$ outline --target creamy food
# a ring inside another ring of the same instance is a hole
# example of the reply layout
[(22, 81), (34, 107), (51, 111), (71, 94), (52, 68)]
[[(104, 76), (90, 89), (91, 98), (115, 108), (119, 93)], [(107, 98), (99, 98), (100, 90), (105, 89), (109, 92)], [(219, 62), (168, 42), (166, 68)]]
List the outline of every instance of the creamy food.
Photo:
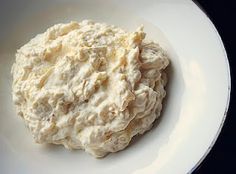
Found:
[(12, 67), (13, 81), (13, 100), (17, 108), (17, 112), (23, 119), (33, 136), (34, 140), (38, 143), (47, 143), (62, 144), (69, 149), (83, 149), (96, 157), (102, 157), (109, 152), (115, 152), (124, 149), (129, 143), (133, 136), (143, 133), (151, 128), (154, 121), (160, 114), (162, 107), (162, 101), (166, 94), (164, 87), (166, 83), (166, 78), (163, 71), (169, 63), (168, 59), (164, 51), (158, 44), (148, 41), (144, 41), (145, 35), (142, 26), (133, 32), (127, 32), (120, 28), (102, 23), (97, 23), (85, 20), (79, 23), (75, 22), (71, 22), (66, 24), (57, 24), (50, 28), (44, 33), (38, 35), (18, 50), (16, 54), (16, 60)]

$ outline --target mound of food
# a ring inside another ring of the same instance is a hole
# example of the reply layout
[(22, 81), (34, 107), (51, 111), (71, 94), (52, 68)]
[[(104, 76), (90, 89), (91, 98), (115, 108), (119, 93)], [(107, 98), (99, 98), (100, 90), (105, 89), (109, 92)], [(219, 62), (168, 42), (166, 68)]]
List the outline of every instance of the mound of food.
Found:
[(102, 157), (109, 152), (115, 152), (124, 149), (129, 143), (133, 136), (143, 133), (151, 128), (154, 121), (160, 114), (162, 107), (162, 101), (166, 94), (164, 87), (166, 83), (166, 78), (163, 71), (169, 63), (167, 56), (161, 47), (157, 43), (144, 41), (145, 35), (142, 27), (138, 28), (135, 32), (128, 32), (115, 26), (86, 20), (79, 23), (73, 22), (66, 24), (58, 24), (50, 28), (44, 33), (38, 35), (18, 50), (16, 54), (16, 61), (12, 67), (13, 81), (13, 99), (17, 109), (18, 114), (22, 117), (37, 143), (47, 143), (62, 144), (69, 149), (82, 149), (97, 157)]

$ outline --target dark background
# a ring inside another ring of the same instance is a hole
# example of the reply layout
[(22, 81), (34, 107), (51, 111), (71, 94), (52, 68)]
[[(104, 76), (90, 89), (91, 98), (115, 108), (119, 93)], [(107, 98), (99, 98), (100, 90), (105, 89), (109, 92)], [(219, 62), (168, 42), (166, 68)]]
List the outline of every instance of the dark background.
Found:
[(235, 79), (236, 71), (235, 73), (236, 59), (236, 45), (235, 41), (236, 31), (235, 27), (236, 23), (236, 0), (195, 0), (194, 2), (199, 5), (212, 21), (215, 25), (224, 43), (227, 53), (231, 69), (231, 99), (227, 117), (221, 133), (213, 148), (209, 154), (200, 166), (192, 173), (195, 174), (236, 174), (236, 117), (235, 92)]

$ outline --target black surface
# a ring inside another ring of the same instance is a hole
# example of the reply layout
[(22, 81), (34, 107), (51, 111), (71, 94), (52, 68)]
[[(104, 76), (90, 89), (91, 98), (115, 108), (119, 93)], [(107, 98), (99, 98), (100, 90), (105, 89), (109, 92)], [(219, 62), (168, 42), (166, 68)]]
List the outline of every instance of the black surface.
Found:
[[(236, 61), (236, 45), (235, 41), (236, 31), (235, 27), (236, 23), (236, 5), (234, 5), (235, 0), (196, 0), (195, 2), (200, 5), (215, 25), (224, 43), (227, 53), (230, 64), (231, 70), (231, 99), (227, 117), (221, 133), (213, 148), (209, 154), (203, 162), (192, 174), (213, 174), (217, 173), (228, 174), (232, 174), (236, 173), (236, 117), (235, 92), (235, 78), (236, 72), (235, 68), (236, 64), (235, 59)], [(217, 101), (217, 95), (216, 98)]]

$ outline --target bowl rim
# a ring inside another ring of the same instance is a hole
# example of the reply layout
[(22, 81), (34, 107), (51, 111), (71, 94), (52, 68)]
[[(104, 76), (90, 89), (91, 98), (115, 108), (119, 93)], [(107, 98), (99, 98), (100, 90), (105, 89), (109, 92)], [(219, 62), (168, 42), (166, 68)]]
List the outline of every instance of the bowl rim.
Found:
[(219, 127), (211, 143), (207, 149), (204, 154), (198, 161), (190, 170), (190, 171), (186, 173), (191, 173), (195, 171), (200, 165), (208, 155), (214, 146), (220, 134), (222, 129), (225, 124), (226, 116), (227, 118), (230, 103), (231, 93), (231, 77), (230, 66), (226, 50), (222, 39), (216, 27), (208, 14), (203, 8), (197, 1), (193, 0), (192, 2), (203, 14), (206, 18), (209, 24), (210, 24), (214, 31), (221, 47), (224, 55), (225, 62), (227, 74), (227, 98), (226, 105), (225, 107), (223, 116)]

